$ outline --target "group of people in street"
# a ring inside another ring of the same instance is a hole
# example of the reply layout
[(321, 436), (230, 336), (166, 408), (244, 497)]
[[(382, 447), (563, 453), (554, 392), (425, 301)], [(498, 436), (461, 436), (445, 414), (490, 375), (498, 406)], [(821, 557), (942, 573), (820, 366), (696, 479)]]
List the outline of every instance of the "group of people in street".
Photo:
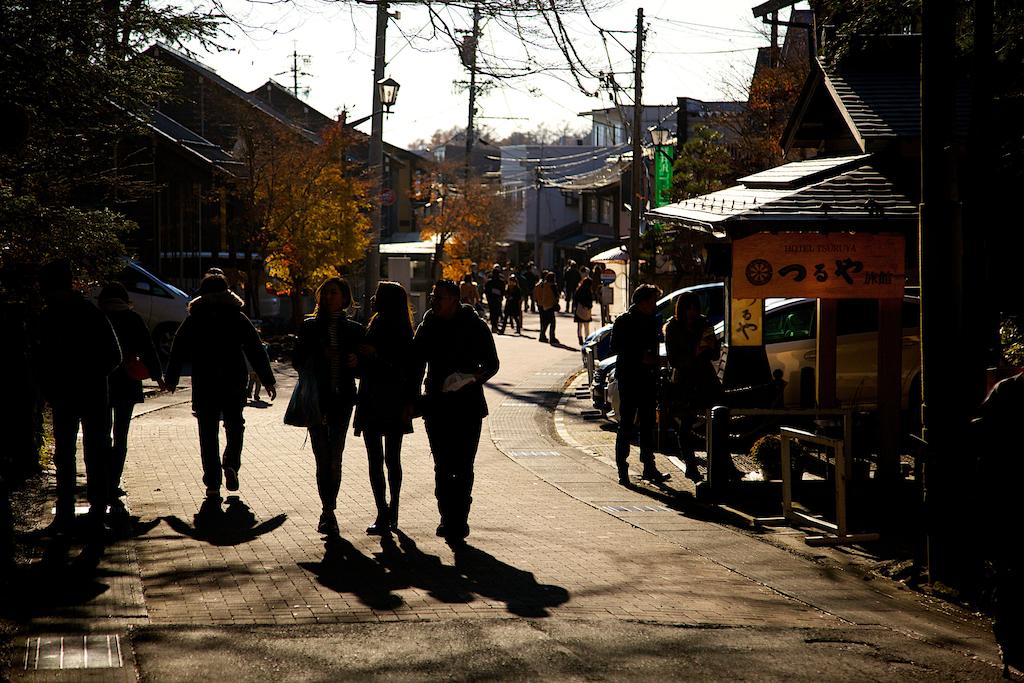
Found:
[(537, 312), (541, 317), (540, 342), (559, 344), (554, 334), (555, 314), (561, 310), (561, 300), (564, 296), (566, 311), (571, 312), (577, 327), (578, 342), (582, 345), (590, 333), (590, 323), (595, 320), (593, 308), (597, 306), (601, 325), (611, 324), (612, 289), (605, 284), (602, 278), (605, 267), (600, 263), (595, 263), (592, 270), (570, 260), (564, 270), (559, 269), (538, 271), (531, 261), (520, 269), (511, 264), (504, 266), (496, 264), (485, 278), (473, 262), (470, 272), (464, 275), (459, 285), (460, 301), (475, 308), (482, 315), (486, 313), (493, 334), (504, 334), (510, 323), (517, 335), (522, 334), (522, 316), (525, 311)]
[[(292, 358), (293, 366), (315, 383), (316, 390), (304, 395), (315, 404), (317, 419), (307, 424), (321, 509), (317, 530), (328, 537), (340, 533), (335, 511), (342, 478), (342, 458), (349, 427), (364, 440), (377, 516), (365, 532), (381, 536), (397, 530), (402, 479), (401, 454), (404, 435), (413, 432), (413, 417), (422, 417), (435, 463), (435, 490), (440, 519), (436, 534), (455, 544), (468, 537), (475, 457), (487, 408), (482, 385), (498, 371), (499, 363), (492, 335), (472, 305), (462, 304), (460, 286), (451, 280), (438, 280), (431, 294), (430, 307), (414, 332), (408, 294), (399, 283), (381, 281), (371, 301), (372, 314), (366, 326), (346, 316), (353, 299), (347, 281), (335, 276), (317, 288), (315, 310), (300, 326)], [(65, 261), (43, 267), (40, 284), (46, 303), (40, 322), (40, 357), (44, 358), (42, 386), (53, 411), (57, 497), (54, 534), (70, 535), (75, 517), (76, 441), (81, 426), (87, 485), (89, 543), (101, 549), (110, 532), (108, 521), (125, 510), (120, 483), (127, 455), (128, 433), (134, 405), (143, 401), (142, 379), (153, 378), (161, 388), (174, 392), (185, 369), (192, 375), (192, 409), (198, 425), (200, 457), (207, 505), (221, 503), (221, 488), (239, 490), (245, 424), (243, 410), (251, 394), (250, 373), (254, 373), (272, 401), (277, 397), (277, 386), (265, 345), (221, 272), (207, 272), (173, 340), (165, 373), (143, 319), (133, 310), (125, 286), (113, 281), (101, 289), (98, 308), (73, 289), (72, 271)], [(224, 449), (219, 448), (221, 424), (224, 430)]]

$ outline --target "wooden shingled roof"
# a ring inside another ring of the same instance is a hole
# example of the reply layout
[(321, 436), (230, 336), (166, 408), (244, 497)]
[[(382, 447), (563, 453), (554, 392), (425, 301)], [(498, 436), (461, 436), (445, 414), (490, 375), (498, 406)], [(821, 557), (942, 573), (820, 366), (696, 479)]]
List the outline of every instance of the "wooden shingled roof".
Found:
[(739, 184), (724, 190), (654, 209), (646, 214), (648, 220), (707, 232), (719, 237), (734, 236), (748, 232), (786, 228), (831, 231), (862, 229), (895, 231), (911, 230), (917, 224), (917, 206), (874, 164), (871, 154), (840, 157), (819, 158), (787, 164), (741, 179)]

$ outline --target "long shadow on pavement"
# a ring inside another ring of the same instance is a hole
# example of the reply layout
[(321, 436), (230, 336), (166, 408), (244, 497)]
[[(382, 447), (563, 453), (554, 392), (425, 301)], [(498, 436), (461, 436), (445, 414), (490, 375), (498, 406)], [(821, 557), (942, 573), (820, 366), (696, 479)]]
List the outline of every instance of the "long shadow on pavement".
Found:
[(527, 617), (549, 617), (548, 608), (565, 603), (569, 598), (569, 592), (560, 586), (538, 584), (533, 574), (514, 567), (477, 548), (467, 545), (455, 546), (455, 566), (444, 565), (440, 558), (423, 552), (411, 537), (398, 531), (398, 543), (390, 536), (381, 537), (381, 553), (374, 553), (376, 561), (363, 554), (348, 541), (339, 537), (330, 537), (325, 541), (325, 557), (320, 563), (298, 563), (316, 576), (320, 584), (339, 593), (351, 593), (362, 603), (374, 609), (393, 609), (404, 603), (395, 591), (419, 587), (441, 603), (470, 603), (478, 596), (503, 602), (510, 613)]
[(216, 546), (231, 546), (249, 542), (280, 527), (287, 520), (287, 515), (283, 513), (259, 524), (251, 510), (236, 494), (227, 498), (227, 507), (222, 509), (220, 498), (207, 498), (202, 504), (191, 525), (176, 516), (170, 516), (163, 518), (171, 528), (178, 533), (199, 541), (206, 542)]
[(548, 608), (563, 604), (569, 600), (569, 592), (561, 586), (538, 583), (534, 575), (499, 560), (481, 549), (465, 544), (454, 547), (455, 565), (461, 575), (465, 577), (470, 590), (479, 595), (504, 602), (509, 612), (519, 616), (536, 618), (549, 616)]

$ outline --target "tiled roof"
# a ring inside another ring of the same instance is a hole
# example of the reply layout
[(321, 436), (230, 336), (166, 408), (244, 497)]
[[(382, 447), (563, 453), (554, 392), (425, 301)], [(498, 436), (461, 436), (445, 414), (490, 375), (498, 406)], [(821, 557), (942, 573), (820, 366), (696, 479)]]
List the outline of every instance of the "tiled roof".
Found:
[(856, 134), (863, 140), (884, 137), (917, 137), (920, 133), (920, 74), (915, 70), (892, 71), (866, 71), (846, 70), (839, 72), (826, 69), (825, 73), (829, 89), (835, 93), (856, 129)]
[(183, 66), (201, 75), (209, 81), (216, 84), (226, 91), (284, 125), (292, 129), (314, 144), (319, 144), (323, 141), (318, 135), (297, 125), (287, 115), (228, 81), (203, 64), (162, 43), (158, 43), (149, 49), (159, 55), (166, 55)]
[[(887, 177), (872, 165), (870, 154), (817, 160), (817, 167), (809, 162), (796, 162), (749, 177), (756, 179), (752, 185), (742, 184), (724, 190), (655, 209), (646, 214), (647, 220), (686, 226), (724, 236), (729, 229), (756, 226), (763, 229), (782, 224), (813, 223), (817, 229), (865, 222), (898, 221), (907, 224), (916, 222), (917, 208)], [(831, 173), (823, 177), (822, 170), (826, 163), (833, 164)], [(786, 182), (770, 183), (763, 181), (773, 176)]]
[(228, 166), (237, 166), (243, 164), (219, 146), (209, 141), (160, 112), (153, 109), (151, 120), (148, 125), (155, 132), (185, 148), (205, 162), (221, 167)]

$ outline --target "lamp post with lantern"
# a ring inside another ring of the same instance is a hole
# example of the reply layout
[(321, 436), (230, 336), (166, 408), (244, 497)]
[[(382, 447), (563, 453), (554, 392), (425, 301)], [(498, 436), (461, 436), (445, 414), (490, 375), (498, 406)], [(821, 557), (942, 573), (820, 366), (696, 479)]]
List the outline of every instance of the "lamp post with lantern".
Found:
[[(382, 196), (387, 188), (386, 169), (384, 163), (383, 136), (383, 113), (391, 113), (391, 107), (395, 104), (400, 86), (393, 78), (383, 78), (383, 49), (379, 49), (375, 67), (375, 84), (372, 113), (368, 116), (351, 124), (352, 126), (371, 118), (371, 134), (369, 144), (369, 164), (375, 175), (374, 199), (378, 204), (372, 211), (372, 227), (364, 265), (363, 315), (368, 318), (370, 311), (369, 301), (377, 286), (380, 275), (380, 252), (379, 248), (385, 208)], [(378, 26), (378, 37), (384, 32)], [(386, 25), (387, 14), (385, 9), (384, 21)]]

